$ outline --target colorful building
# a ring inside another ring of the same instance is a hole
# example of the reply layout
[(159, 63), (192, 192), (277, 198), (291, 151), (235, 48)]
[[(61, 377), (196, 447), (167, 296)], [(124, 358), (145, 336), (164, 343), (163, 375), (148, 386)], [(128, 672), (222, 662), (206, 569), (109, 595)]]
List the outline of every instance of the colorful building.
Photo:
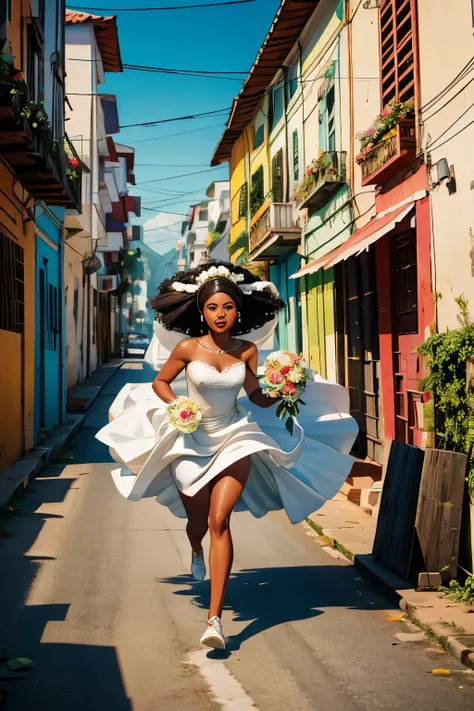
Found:
[[(62, 25), (64, 9), (62, 0), (45, 5), (21, 0), (8, 5), (10, 14), (0, 17), (2, 53), (0, 57), (0, 170), (2, 218), (0, 228), (2, 284), (2, 307), (0, 313), (0, 346), (3, 360), (0, 379), (2, 396), (8, 404), (0, 416), (0, 469), (36, 444), (40, 430), (54, 428), (64, 417), (64, 348), (59, 335), (63, 321), (62, 276), (60, 257), (62, 250), (62, 218), (65, 208), (80, 208), (81, 176), (80, 165), (73, 175), (70, 169), (70, 158), (75, 159), (74, 151), (69, 151), (64, 129), (64, 33), (51, 30)], [(52, 60), (43, 63), (44, 53)], [(40, 312), (39, 301), (45, 309)]]
[(436, 319), (439, 332), (458, 327), (459, 309), (455, 299), (461, 295), (469, 301), (470, 319), (474, 321), (474, 166), (471, 156), (474, 139), (474, 85), (472, 79), (474, 68), (472, 29), (474, 22), (474, 3), (460, 2), (454, 13), (442, 0), (418, 0), (419, 71), (420, 77), (420, 118), (423, 128), (423, 137), (420, 148), (425, 156), (429, 174), (429, 186), (433, 231), (432, 275), (433, 290), (436, 294)]
[[(66, 31), (66, 80), (70, 109), (68, 113), (68, 129), (73, 146), (89, 171), (84, 181), (81, 210), (68, 210), (65, 220), (65, 252), (64, 259), (66, 318), (66, 354), (67, 386), (72, 387), (92, 373), (98, 365), (109, 357), (111, 348), (108, 332), (109, 306), (116, 313), (118, 305), (98, 289), (98, 272), (104, 261), (97, 256), (98, 246), (105, 247), (108, 243), (109, 226), (105, 215), (112, 213), (112, 203), (119, 198), (114, 181), (114, 166), (119, 167), (121, 160), (110, 137), (119, 131), (117, 106), (115, 96), (99, 93), (100, 86), (105, 83), (107, 72), (122, 72), (122, 67), (116, 17), (103, 17), (81, 12), (67, 11), (65, 15)], [(123, 228), (118, 230), (122, 238), (113, 253), (118, 258), (119, 246), (123, 247)], [(112, 233), (111, 242), (116, 240)]]

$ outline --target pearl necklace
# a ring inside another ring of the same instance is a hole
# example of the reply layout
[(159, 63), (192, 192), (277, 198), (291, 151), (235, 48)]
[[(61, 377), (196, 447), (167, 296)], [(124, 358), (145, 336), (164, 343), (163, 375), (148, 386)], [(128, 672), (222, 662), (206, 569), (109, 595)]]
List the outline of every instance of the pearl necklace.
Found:
[(237, 345), (232, 348), (228, 350), (219, 349), (217, 350), (211, 348), (202, 343), (198, 338), (197, 341), (201, 346), (214, 353), (219, 354), (225, 354), (237, 349), (241, 346), (242, 342), (243, 341), (238, 341)]

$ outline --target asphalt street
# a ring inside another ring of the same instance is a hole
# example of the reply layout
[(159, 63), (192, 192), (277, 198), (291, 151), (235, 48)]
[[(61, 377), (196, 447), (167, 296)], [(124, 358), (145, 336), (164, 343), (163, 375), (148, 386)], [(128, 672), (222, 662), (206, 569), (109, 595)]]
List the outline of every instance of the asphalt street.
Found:
[[(129, 363), (112, 377), (88, 413), (85, 425), (57, 463), (44, 470), (0, 527), (0, 611), (2, 659), (27, 656), (37, 664), (33, 670), (13, 672), (2, 666), (0, 690), (4, 711), (244, 711), (255, 709), (262, 711), (368, 711), (372, 709), (438, 711), (474, 708), (474, 675), (409, 624), (345, 559), (322, 548), (307, 525), (292, 526), (281, 512), (257, 520), (246, 514), (234, 515), (235, 562), (223, 622), (230, 646), (226, 654), (201, 650), (198, 639), (205, 626), (209, 591), (208, 582), (196, 583), (189, 576), (190, 553), (183, 522), (150, 499), (135, 504), (121, 498), (110, 478), (112, 465), (107, 449), (94, 439), (95, 432), (106, 421), (108, 407), (124, 382), (146, 382), (150, 376), (141, 363)], [(432, 674), (438, 668), (451, 673)]]

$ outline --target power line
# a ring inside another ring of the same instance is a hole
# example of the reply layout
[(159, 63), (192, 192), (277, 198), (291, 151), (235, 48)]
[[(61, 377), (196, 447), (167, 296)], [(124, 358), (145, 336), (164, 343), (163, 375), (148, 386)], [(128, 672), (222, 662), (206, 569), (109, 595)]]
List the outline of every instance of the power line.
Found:
[(152, 167), (157, 168), (155, 167), (177, 168), (200, 167), (209, 167), (207, 163), (205, 164), (144, 164), (134, 163), (135, 167)]
[(431, 146), (427, 147), (431, 150), (432, 149), (438, 149), (440, 148), (456, 137), (472, 125), (474, 124), (474, 120), (470, 122), (450, 137), (448, 138), (440, 144), (436, 146)]
[(213, 124), (209, 126), (202, 127), (179, 132), (173, 134), (169, 134), (151, 138), (137, 140), (132, 142), (136, 144), (144, 142), (148, 142), (157, 140), (161, 140), (173, 137), (181, 136), (187, 134), (205, 130), (212, 128), (221, 128), (226, 125), (221, 123), (219, 124)]
[(432, 144), (427, 145), (427, 150), (435, 147), (434, 144), (436, 144), (438, 140), (448, 133), (455, 125), (460, 120), (474, 107), (474, 102), (460, 115), (435, 139), (430, 143)]
[(452, 88), (468, 74), (474, 67), (474, 56), (467, 63), (454, 79), (442, 90), (424, 105), (420, 109), (420, 111), (428, 110), (430, 108), (447, 93)]
[(77, 11), (89, 11), (136, 12), (159, 11), (168, 11), (191, 10), (205, 8), (209, 8), (236, 5), (254, 2), (256, 0), (228, 0), (223, 2), (211, 3), (205, 3), (194, 5), (171, 6), (165, 7), (146, 7), (124, 8), (98, 7), (89, 7), (70, 5), (70, 9)]
[(217, 168), (221, 168), (224, 166), (216, 166), (218, 167), (213, 167), (205, 169), (206, 170), (196, 171), (191, 173), (187, 173), (174, 176), (168, 176), (164, 177), (136, 183), (137, 186), (146, 184), (159, 182), (196, 175), (213, 171)]
[[(182, 73), (189, 73), (207, 75), (233, 75), (238, 74), (243, 75), (247, 75), (249, 71), (231, 71), (209, 70), (183, 69), (159, 67), (155, 67), (147, 65), (143, 65), (127, 63), (123, 63), (122, 66), (131, 69), (141, 69), (161, 72)], [(91, 63), (103, 63), (103, 59), (97, 59), (66, 57), (66, 61), (75, 61)]]
[(135, 127), (140, 127), (151, 126), (178, 121), (191, 120), (218, 114), (225, 112), (226, 113), (232, 110), (228, 107), (221, 109), (189, 115), (147, 122), (137, 123), (138, 124), (121, 125), (119, 129), (123, 129)]
[(474, 82), (474, 77), (472, 77), (469, 82), (465, 85), (444, 104), (428, 116), (427, 117), (423, 117), (423, 121), (426, 122), (441, 111), (447, 106), (465, 90), (468, 86)]

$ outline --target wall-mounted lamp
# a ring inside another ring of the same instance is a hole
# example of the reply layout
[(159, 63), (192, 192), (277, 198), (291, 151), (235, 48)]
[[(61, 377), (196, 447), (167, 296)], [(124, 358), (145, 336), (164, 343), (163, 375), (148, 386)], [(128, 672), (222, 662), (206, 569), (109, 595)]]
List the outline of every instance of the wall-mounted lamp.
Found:
[(365, 0), (363, 4), (363, 8), (366, 9), (376, 9), (380, 7), (381, 1), (382, 0)]
[(436, 181), (433, 181), (433, 187), (436, 187), (444, 183), (447, 187), (450, 195), (456, 192), (456, 181), (453, 164), (450, 167), (446, 158), (442, 158), (432, 167), (436, 169), (437, 177)]
[(447, 159), (443, 158), (438, 161), (434, 166), (437, 172), (437, 180), (434, 182), (438, 185), (451, 179), (450, 171)]

